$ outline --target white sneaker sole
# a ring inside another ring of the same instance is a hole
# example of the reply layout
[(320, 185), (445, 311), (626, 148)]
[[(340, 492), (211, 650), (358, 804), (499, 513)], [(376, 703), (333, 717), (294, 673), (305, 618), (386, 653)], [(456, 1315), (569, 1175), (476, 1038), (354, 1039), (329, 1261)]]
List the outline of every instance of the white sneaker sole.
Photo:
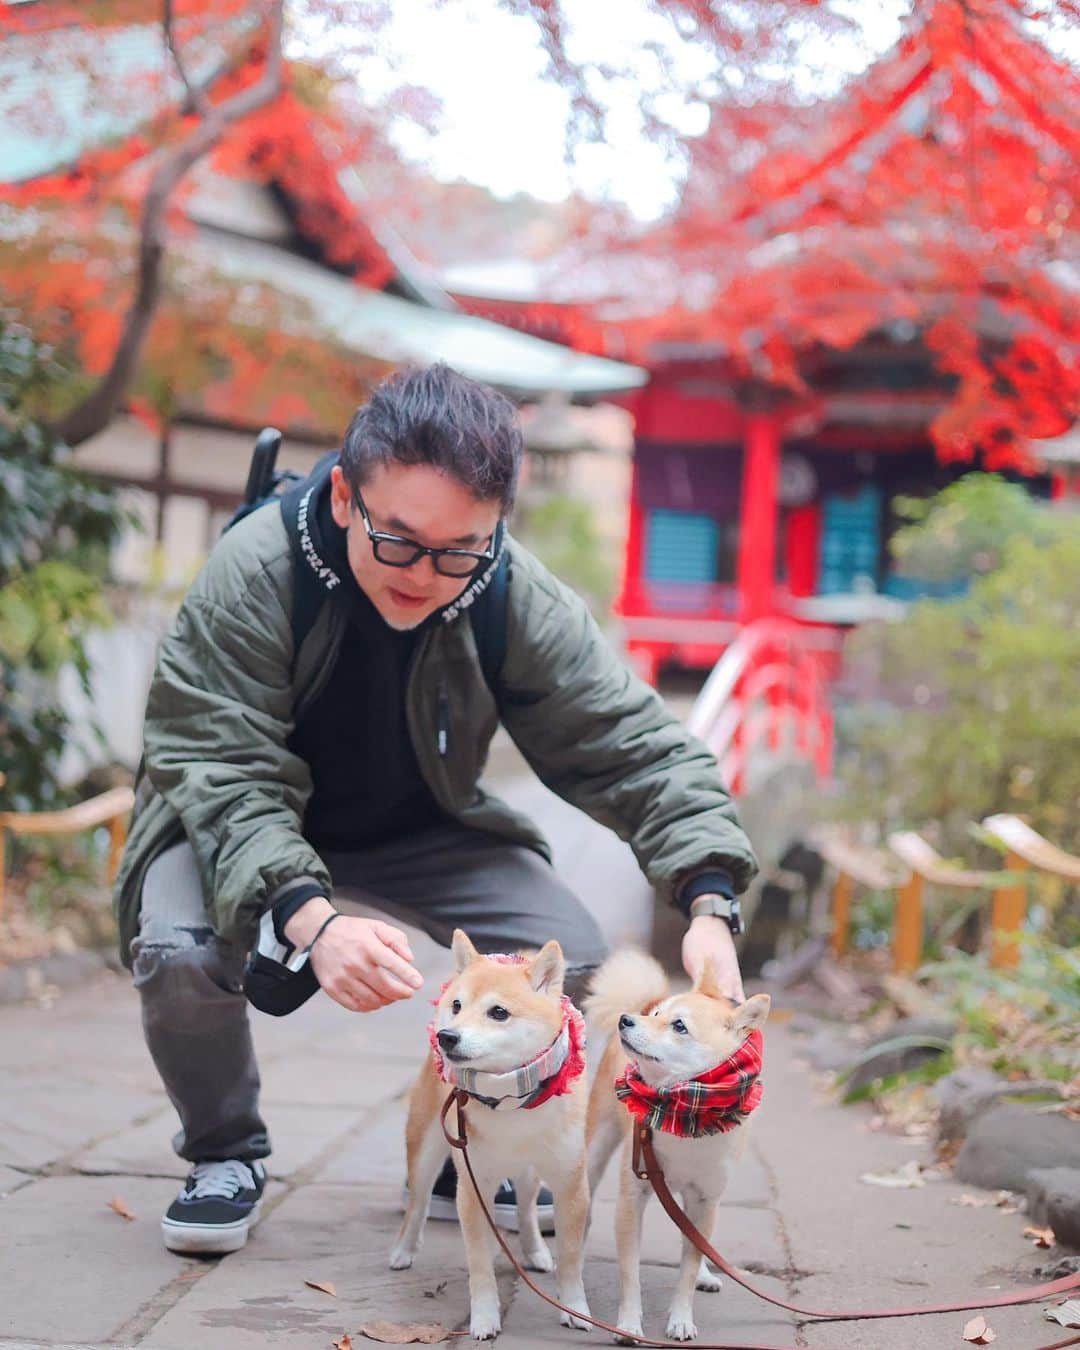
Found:
[(186, 1254), (226, 1254), (239, 1250), (246, 1244), (250, 1230), (258, 1220), (261, 1208), (261, 1199), (255, 1205), (248, 1216), (231, 1224), (205, 1224), (183, 1223), (163, 1218), (161, 1222), (161, 1229), (165, 1247), (172, 1252)]
[[(441, 1221), (458, 1222), (458, 1216), (456, 1202), (442, 1196), (432, 1195), (428, 1215), (429, 1219)], [(491, 1205), (491, 1213), (498, 1226), (508, 1231), (519, 1232), (519, 1227), (516, 1205)], [(550, 1235), (554, 1233), (554, 1206), (540, 1206), (537, 1212), (541, 1234)]]

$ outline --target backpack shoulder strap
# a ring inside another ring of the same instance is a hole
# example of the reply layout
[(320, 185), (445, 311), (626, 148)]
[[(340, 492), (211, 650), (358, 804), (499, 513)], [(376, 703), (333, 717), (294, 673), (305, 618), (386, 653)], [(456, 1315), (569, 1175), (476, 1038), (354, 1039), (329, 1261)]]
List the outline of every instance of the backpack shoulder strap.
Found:
[(292, 484), (280, 495), (280, 508), (294, 557), (294, 586), (291, 619), (294, 659), (316, 622), (328, 595), (327, 589), (308, 563), (300, 537), (298, 516), (304, 496), (318, 475), (325, 473), (336, 457), (338, 451), (330, 451), (319, 459), (308, 478)]
[(327, 592), (303, 559), (298, 561), (294, 569), (294, 588), (291, 620), (294, 660), (299, 653), (302, 644), (313, 628), (327, 597)]
[(504, 549), (489, 584), (468, 610), (484, 679), (497, 702), (499, 701), (500, 679), (507, 646), (507, 619), (509, 598), (510, 564), (509, 552)]

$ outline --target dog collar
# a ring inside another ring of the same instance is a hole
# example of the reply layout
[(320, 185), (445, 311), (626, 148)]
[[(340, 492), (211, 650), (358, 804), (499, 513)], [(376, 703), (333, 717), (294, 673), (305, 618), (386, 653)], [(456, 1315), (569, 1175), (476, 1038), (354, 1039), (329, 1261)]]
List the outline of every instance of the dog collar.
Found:
[(763, 1054), (763, 1038), (760, 1031), (754, 1029), (732, 1056), (697, 1078), (662, 1089), (652, 1087), (643, 1080), (636, 1064), (630, 1062), (614, 1084), (616, 1094), (630, 1112), (654, 1130), (691, 1138), (732, 1130), (744, 1121), (760, 1103), (763, 1090), (759, 1080)]
[[(586, 1035), (584, 1018), (568, 997), (563, 995), (561, 1001), (563, 1022), (559, 1033), (551, 1044), (530, 1062), (515, 1069), (499, 1073), (476, 1070), (454, 1064), (443, 1055), (438, 1045), (435, 1021), (431, 1022), (428, 1029), (435, 1068), (441, 1081), (460, 1088), (482, 1104), (494, 1110), (533, 1109), (555, 1096), (566, 1094), (584, 1070)], [(518, 958), (495, 957), (515, 964)]]
[(461, 1088), (490, 1109), (528, 1108), (547, 1081), (555, 1077), (567, 1061), (570, 1051), (569, 1029), (565, 1024), (553, 1043), (532, 1061), (516, 1069), (501, 1073), (486, 1072), (456, 1065), (443, 1056), (442, 1080)]

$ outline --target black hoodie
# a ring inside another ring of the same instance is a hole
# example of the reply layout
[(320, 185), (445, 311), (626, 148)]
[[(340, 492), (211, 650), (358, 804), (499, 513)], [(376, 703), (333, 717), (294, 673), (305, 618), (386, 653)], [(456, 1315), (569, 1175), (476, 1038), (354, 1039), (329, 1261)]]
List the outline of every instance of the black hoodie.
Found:
[(311, 537), (320, 554), (341, 580), (341, 596), (350, 618), (334, 667), (319, 696), (304, 710), (289, 739), (289, 748), (310, 764), (314, 788), (305, 814), (303, 834), (320, 853), (361, 850), (441, 819), (441, 813), (420, 772), (406, 722), (405, 697), (408, 668), (425, 624), (406, 632), (393, 629), (385, 622), (355, 580), (348, 563), (345, 531), (332, 520), (328, 475), (309, 511)]

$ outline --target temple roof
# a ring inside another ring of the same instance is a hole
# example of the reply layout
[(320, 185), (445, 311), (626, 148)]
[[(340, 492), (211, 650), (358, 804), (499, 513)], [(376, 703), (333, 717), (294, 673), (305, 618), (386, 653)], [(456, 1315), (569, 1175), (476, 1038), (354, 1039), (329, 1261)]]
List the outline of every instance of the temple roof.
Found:
[[(358, 363), (374, 372), (400, 361), (449, 361), (465, 372), (527, 399), (551, 391), (586, 400), (638, 387), (648, 376), (633, 366), (581, 354), (464, 312), (429, 269), (420, 263), (370, 201), (351, 146), (341, 135), (341, 120), (308, 106), (291, 86), (273, 104), (231, 129), (219, 150), (199, 164), (182, 203), (189, 228), (175, 237), (175, 248), (185, 256), (185, 272), (200, 268), (215, 274), (243, 310), (243, 293), (254, 284), (277, 291), (285, 309), (297, 304), (340, 352), (356, 351)], [(20, 208), (23, 225), (0, 230), (0, 255), (19, 244), (19, 233), (46, 215), (42, 202), (51, 195), (59, 204), (95, 177), (97, 155), (108, 154), (113, 187), (138, 201), (156, 150), (138, 143), (148, 116), (176, 106), (184, 91), (169, 69), (158, 24), (82, 25), (68, 18), (7, 38), (0, 59), (0, 129), (7, 147), (0, 172), (0, 197)], [(190, 76), (211, 86), (237, 72), (220, 66), (220, 33), (200, 35), (197, 25), (184, 41)], [(214, 396), (216, 416), (228, 405), (219, 388)], [(245, 33), (241, 15), (235, 33), (243, 53)], [(186, 297), (178, 293), (171, 302), (183, 313)], [(83, 236), (89, 263), (95, 240)], [(18, 267), (17, 251), (7, 265)]]

